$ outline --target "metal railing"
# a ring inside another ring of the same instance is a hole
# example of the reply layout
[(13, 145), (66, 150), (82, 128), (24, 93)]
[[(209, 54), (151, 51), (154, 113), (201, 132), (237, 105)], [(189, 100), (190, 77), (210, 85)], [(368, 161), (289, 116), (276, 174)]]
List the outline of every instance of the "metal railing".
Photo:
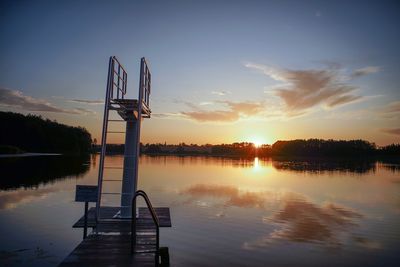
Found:
[(135, 194), (132, 199), (132, 211), (131, 232), (131, 253), (133, 254), (135, 253), (136, 239), (136, 198), (139, 196), (143, 197), (149, 210), (152, 217), (153, 221), (156, 226), (156, 243), (155, 258), (155, 262), (156, 266), (159, 266), (159, 232), (160, 224), (156, 213), (146, 193), (142, 190), (138, 190)]
[(141, 60), (140, 79), (139, 84), (139, 105), (143, 105), (148, 113), (149, 110), (150, 112), (150, 105), (149, 101), (151, 89), (151, 74), (146, 59), (143, 57)]

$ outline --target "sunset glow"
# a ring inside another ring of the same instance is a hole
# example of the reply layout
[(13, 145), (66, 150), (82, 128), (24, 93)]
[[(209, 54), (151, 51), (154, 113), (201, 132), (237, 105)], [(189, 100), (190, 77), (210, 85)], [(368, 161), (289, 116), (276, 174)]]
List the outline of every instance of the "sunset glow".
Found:
[[(128, 98), (137, 98), (139, 67), (139, 59), (143, 56), (147, 57), (153, 75), (150, 103), (153, 112), (152, 119), (143, 123), (142, 143), (187, 143), (210, 144), (241, 142), (252, 142), (256, 144), (271, 144), (278, 140), (317, 138), (330, 139), (363, 139), (382, 145), (399, 142), (400, 105), (398, 48), (400, 43), (398, 7), (391, 4), (369, 3), (364, 5), (330, 2), (277, 2), (261, 1), (253, 5), (244, 5), (239, 2), (202, 2), (182, 4), (178, 1), (160, 1), (155, 4), (130, 2), (119, 5), (108, 2), (97, 3), (95, 13), (91, 4), (66, 2), (62, 5), (41, 5), (31, 1), (23, 5), (5, 4), (0, 29), (3, 39), (14, 41), (1, 43), (0, 110), (35, 114), (70, 125), (86, 127), (95, 139), (100, 140), (107, 69), (107, 58), (112, 55), (117, 56), (128, 72)], [(104, 42), (104, 36), (123, 36), (122, 40)], [(113, 143), (123, 143), (123, 135), (109, 137)], [(146, 23), (149, 12), (153, 15), (150, 22)]]

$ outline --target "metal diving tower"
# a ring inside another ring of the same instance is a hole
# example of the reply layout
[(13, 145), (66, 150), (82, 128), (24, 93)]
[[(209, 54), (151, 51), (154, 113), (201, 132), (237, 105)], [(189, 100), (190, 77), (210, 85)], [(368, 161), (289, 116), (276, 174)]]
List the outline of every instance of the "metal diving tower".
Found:
[[(107, 195), (120, 195), (120, 209), (119, 218), (132, 218), (131, 209), (132, 211), (131, 203), (134, 195), (137, 190), (138, 169), (140, 146), (140, 138), (141, 122), (143, 118), (150, 118), (151, 114), (151, 110), (149, 104), (149, 98), (151, 90), (151, 74), (145, 58), (141, 58), (138, 99), (125, 99), (127, 88), (127, 72), (114, 55), (109, 60), (109, 64), (106, 91), (102, 132), (101, 149), (98, 178), (98, 196), (96, 206), (96, 211), (97, 219), (102, 220), (100, 210), (102, 206), (102, 196)], [(124, 158), (122, 180), (117, 180), (108, 178), (104, 179), (104, 169), (109, 168), (117, 168), (113, 166), (109, 167), (105, 165), (105, 157), (107, 153), (107, 138), (108, 134), (122, 134), (125, 133), (125, 143)], [(122, 181), (121, 192), (107, 192), (103, 191), (103, 187), (104, 183), (117, 182)], [(125, 132), (117, 131), (109, 131), (109, 121), (117, 122), (118, 121), (126, 123)], [(110, 111), (116, 111), (121, 119), (109, 119)]]

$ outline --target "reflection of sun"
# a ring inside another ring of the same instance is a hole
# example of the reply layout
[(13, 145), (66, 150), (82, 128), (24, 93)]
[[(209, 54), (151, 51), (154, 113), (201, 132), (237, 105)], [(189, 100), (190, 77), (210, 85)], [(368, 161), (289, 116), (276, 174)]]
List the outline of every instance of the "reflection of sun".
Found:
[(256, 171), (260, 170), (261, 168), (258, 157), (255, 157), (254, 160), (253, 166), (253, 170)]

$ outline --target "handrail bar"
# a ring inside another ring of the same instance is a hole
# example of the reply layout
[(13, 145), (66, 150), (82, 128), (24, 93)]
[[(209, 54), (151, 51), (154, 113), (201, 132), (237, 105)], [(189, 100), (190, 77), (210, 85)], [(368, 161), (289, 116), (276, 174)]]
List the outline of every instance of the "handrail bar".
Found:
[(155, 211), (146, 193), (142, 190), (138, 190), (135, 194), (132, 199), (132, 211), (131, 232), (131, 253), (134, 254), (134, 250), (136, 245), (136, 198), (139, 196), (143, 197), (150, 212), (154, 223), (155, 223), (156, 227), (156, 241), (155, 262), (157, 267), (159, 264), (159, 226), (160, 228), (159, 220)]

